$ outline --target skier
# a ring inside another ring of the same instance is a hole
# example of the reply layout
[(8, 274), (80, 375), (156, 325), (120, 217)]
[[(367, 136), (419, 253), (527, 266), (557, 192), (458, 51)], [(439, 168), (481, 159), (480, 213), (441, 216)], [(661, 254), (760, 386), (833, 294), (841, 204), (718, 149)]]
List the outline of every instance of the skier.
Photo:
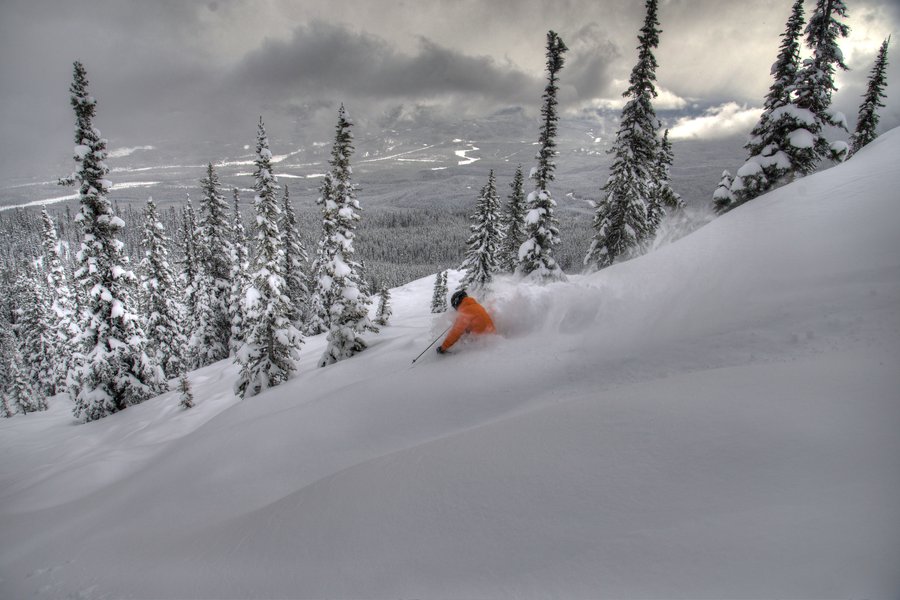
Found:
[(437, 349), (437, 354), (442, 354), (455, 344), (462, 335), (466, 333), (478, 334), (495, 333), (496, 329), (490, 317), (484, 308), (473, 298), (469, 297), (464, 290), (457, 290), (451, 298), (451, 306), (459, 312), (455, 321), (444, 341)]

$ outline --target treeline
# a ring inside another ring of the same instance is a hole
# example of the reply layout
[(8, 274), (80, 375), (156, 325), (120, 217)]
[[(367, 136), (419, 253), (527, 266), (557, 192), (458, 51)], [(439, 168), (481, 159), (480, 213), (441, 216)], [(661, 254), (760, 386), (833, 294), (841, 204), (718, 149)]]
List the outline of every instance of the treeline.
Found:
[[(366, 268), (366, 277), (373, 289), (383, 286), (392, 288), (448, 268), (457, 268), (463, 261), (472, 208), (445, 209), (435, 208), (400, 208), (380, 206), (366, 209), (358, 226), (357, 254)], [(17, 209), (0, 212), (0, 281), (8, 281), (22, 262), (40, 255), (41, 241), (41, 214), (40, 210)], [(567, 272), (580, 271), (584, 249), (592, 234), (590, 220), (586, 219), (583, 212), (561, 211), (559, 215), (560, 242), (555, 251), (560, 267)], [(47, 207), (47, 211), (57, 227), (64, 260), (68, 265), (74, 259), (72, 249), (78, 249), (80, 238), (71, 209)], [(128, 256), (141, 256), (142, 211), (134, 205), (129, 204), (115, 210), (125, 223), (121, 236)], [(182, 206), (159, 207), (159, 217), (166, 231), (171, 232), (174, 243), (171, 252), (173, 263), (180, 264), (183, 260), (183, 235), (184, 227)], [(301, 236), (306, 247), (313, 247), (321, 225), (319, 212), (301, 212), (298, 208), (297, 217)], [(251, 198), (240, 198), (240, 208), (243, 220), (249, 223), (252, 216)], [(471, 203), (473, 208), (477, 198), (473, 196)]]

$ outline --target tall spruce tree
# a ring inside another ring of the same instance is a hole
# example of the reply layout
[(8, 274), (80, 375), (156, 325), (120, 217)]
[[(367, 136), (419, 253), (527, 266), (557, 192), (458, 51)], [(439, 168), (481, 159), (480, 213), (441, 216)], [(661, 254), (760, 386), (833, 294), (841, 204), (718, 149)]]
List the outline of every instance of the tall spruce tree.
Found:
[(501, 233), (498, 213), (500, 204), (496, 189), (494, 173), (491, 169), (488, 181), (482, 188), (476, 206), (476, 212), (470, 217), (472, 221), (470, 228), (471, 234), (467, 241), (467, 248), (464, 262), (460, 268), (466, 272), (459, 286), (465, 289), (485, 290), (489, 287), (494, 275), (498, 270), (497, 254), (501, 240)]
[(653, 53), (659, 42), (657, 11), (657, 0), (646, 0), (646, 17), (639, 35), (638, 60), (629, 79), (630, 86), (623, 96), (629, 99), (623, 109), (615, 142), (611, 152), (614, 156), (610, 177), (602, 189), (604, 197), (597, 205), (592, 225), (595, 232), (583, 264), (590, 270), (603, 268), (612, 264), (618, 259), (639, 253), (641, 243), (653, 233), (652, 224), (648, 222), (648, 206), (652, 201), (654, 166), (658, 159), (659, 145), (657, 134), (659, 126), (651, 101), (657, 96), (655, 86), (657, 62)]
[(183, 331), (184, 316), (182, 305), (177, 301), (178, 291), (174, 274), (168, 260), (169, 250), (169, 240), (159, 216), (156, 205), (152, 198), (148, 198), (144, 214), (144, 232), (141, 244), (144, 250), (144, 257), (141, 263), (141, 284), (147, 300), (146, 330), (148, 338), (148, 351), (152, 352), (168, 380), (187, 370), (184, 355), (187, 349), (187, 339)]
[(443, 271), (436, 275), (433, 291), (431, 306), (431, 313), (436, 314), (446, 312), (448, 308), (447, 301), (448, 290), (447, 283), (448, 271)]
[(778, 55), (771, 69), (773, 80), (764, 101), (764, 109), (745, 146), (748, 152), (748, 158), (730, 185), (730, 198), (721, 194), (714, 201), (714, 209), (720, 213), (724, 212), (780, 185), (789, 182), (802, 172), (801, 164), (809, 160), (808, 149), (796, 146), (792, 141), (794, 132), (804, 128), (809, 120), (809, 113), (797, 108), (795, 94), (800, 66), (800, 40), (804, 27), (803, 0), (795, 0), (783, 34)]
[(22, 375), (34, 386), (36, 391), (43, 395), (52, 395), (57, 393), (57, 379), (55, 370), (56, 354), (57, 349), (49, 298), (45, 287), (41, 285), (37, 267), (32, 263), (25, 263), (18, 270), (18, 276), (15, 283), (16, 308), (15, 313), (16, 320), (15, 329), (20, 355), (20, 364)]
[[(9, 320), (10, 311), (4, 310), (0, 312), (0, 417), (8, 418), (14, 416), (17, 407), (11, 397), (13, 364), (17, 350), (16, 341), (12, 325)], [(8, 298), (10, 294), (6, 293), (9, 288), (4, 286), (4, 298)]]
[(559, 243), (558, 221), (554, 214), (555, 203), (549, 190), (549, 185), (554, 179), (558, 116), (557, 111), (558, 75), (564, 64), (564, 54), (568, 49), (561, 38), (552, 30), (547, 33), (546, 61), (548, 74), (548, 82), (543, 95), (544, 103), (541, 111), (542, 121), (539, 138), (540, 148), (537, 158), (538, 164), (531, 174), (536, 187), (528, 196), (527, 202), (528, 210), (525, 220), (525, 239), (517, 254), (518, 259), (516, 271), (520, 276), (539, 282), (544, 282), (565, 280), (565, 275), (552, 255), (552, 248)]
[(294, 210), (290, 200), (288, 188), (285, 184), (284, 189), (282, 212), (282, 228), (284, 232), (285, 263), (284, 270), (290, 309), (290, 318), (298, 329), (302, 328), (305, 321), (309, 296), (309, 289), (307, 272), (308, 266), (308, 256), (302, 240)]
[(197, 230), (197, 220), (189, 193), (182, 209), (181, 234), (181, 267), (178, 279), (183, 296), (186, 330), (189, 334), (189, 346), (184, 357), (188, 370), (200, 366), (200, 362), (197, 356), (194, 333), (200, 330), (204, 304), (202, 278), (202, 269), (199, 256), (202, 252), (202, 248), (196, 234)]
[(123, 243), (118, 237), (124, 226), (124, 221), (115, 215), (107, 197), (111, 184), (106, 178), (109, 170), (106, 164), (106, 141), (93, 125), (97, 102), (88, 92), (88, 83), (83, 65), (75, 61), (71, 100), (76, 116), (75, 148), (74, 155), (79, 170), (61, 183), (78, 184), (81, 209), (76, 219), (82, 227), (82, 242), (77, 257), (79, 267), (75, 273), (80, 288), (87, 291), (85, 310), (87, 320), (81, 328), (81, 353), (73, 378), (75, 382), (74, 412), (77, 417), (87, 421), (98, 419), (140, 402), (165, 390), (167, 386), (160, 368), (145, 352), (146, 339), (139, 317), (131, 312), (131, 290), (137, 280), (128, 267)]
[(40, 388), (34, 385), (34, 380), (29, 375), (22, 356), (17, 348), (14, 352), (10, 367), (9, 382), (10, 387), (7, 392), (9, 396), (9, 402), (15, 412), (25, 414), (47, 410), (48, 406), (45, 394)]
[(879, 121), (877, 110), (886, 106), (880, 100), (886, 97), (883, 90), (887, 83), (886, 69), (887, 65), (887, 52), (890, 41), (890, 37), (882, 43), (868, 80), (867, 90), (863, 97), (863, 101), (859, 108), (857, 123), (854, 134), (851, 139), (851, 146), (850, 155), (854, 154), (877, 137), (877, 128)]
[(65, 389), (67, 376), (75, 349), (75, 340), (79, 337), (78, 320), (75, 302), (66, 269), (62, 261), (61, 247), (53, 221), (46, 210), (42, 210), (42, 239), (46, 269), (46, 283), (51, 299), (50, 315), (51, 323), (51, 331), (54, 338), (54, 386), (57, 393)]
[(282, 384), (296, 369), (296, 362), (302, 342), (301, 335), (289, 318), (289, 304), (283, 272), (284, 258), (284, 239), (279, 227), (281, 209), (277, 197), (277, 180), (273, 172), (271, 162), (272, 156), (261, 116), (258, 125), (255, 167), (255, 196), (257, 248), (250, 285), (245, 295), (245, 341), (235, 358), (242, 368), (234, 389), (242, 398), (255, 395), (266, 389)]
[(653, 169), (652, 193), (647, 210), (649, 228), (648, 237), (652, 237), (657, 230), (666, 214), (666, 209), (676, 209), (683, 208), (683, 202), (679, 194), (674, 191), (671, 185), (670, 169), (674, 162), (674, 155), (671, 143), (668, 138), (669, 130), (666, 129), (660, 141), (659, 151)]
[(321, 235), (316, 248), (316, 256), (311, 269), (313, 276), (312, 286), (306, 319), (306, 334), (315, 335), (328, 331), (330, 326), (330, 316), (329, 309), (332, 297), (333, 281), (326, 269), (331, 257), (332, 249), (329, 242), (333, 239), (335, 225), (334, 221), (327, 217), (331, 210), (330, 204), (333, 192), (333, 176), (330, 172), (325, 175), (320, 190), (320, 194), (316, 201), (322, 212), (322, 228)]
[(325, 198), (323, 208), (325, 225), (322, 230), (331, 231), (330, 237), (323, 238), (323, 258), (321, 279), (326, 283), (330, 279), (331, 299), (328, 308), (330, 322), (326, 348), (319, 362), (319, 366), (326, 366), (350, 357), (366, 349), (367, 345), (361, 336), (364, 331), (375, 329), (368, 316), (369, 299), (362, 291), (364, 286), (360, 265), (355, 261), (353, 244), (360, 207), (351, 178), (350, 158), (354, 149), (352, 143), (351, 124), (342, 105), (339, 111), (335, 138), (330, 159), (331, 173), (330, 197)]
[(521, 164), (517, 168), (510, 186), (511, 189), (505, 209), (501, 216), (501, 230), (503, 234), (498, 254), (498, 268), (501, 272), (514, 273), (518, 259), (518, 251), (525, 239), (525, 220), (526, 210), (524, 188), (524, 178)]
[(837, 69), (848, 70), (838, 45), (839, 39), (849, 35), (850, 28), (839, 19), (847, 17), (847, 9), (843, 0), (817, 0), (815, 9), (806, 27), (806, 43), (812, 52), (812, 57), (804, 61), (797, 78), (797, 106), (807, 112), (805, 127), (797, 129), (791, 135), (792, 144), (804, 150), (799, 167), (800, 172), (804, 175), (812, 173), (821, 159), (836, 158), (833, 145), (825, 138), (825, 126), (845, 127), (843, 116), (831, 111), (832, 93), (837, 90), (834, 81), (834, 74)]
[(231, 290), (231, 255), (232, 233), (228, 215), (228, 204), (220, 190), (219, 180), (212, 163), (208, 163), (205, 177), (200, 180), (202, 195), (199, 207), (200, 215), (197, 233), (198, 260), (202, 279), (203, 302), (198, 321), (198, 329), (195, 334), (195, 355), (200, 367), (228, 357), (231, 325), (229, 311), (229, 297)]
[(231, 287), (229, 297), (229, 313), (231, 326), (229, 343), (231, 356), (235, 355), (243, 344), (246, 336), (244, 300), (247, 291), (250, 286), (250, 257), (247, 237), (239, 207), (239, 191), (234, 187), (233, 192), (234, 211), (232, 227), (233, 237), (231, 249)]

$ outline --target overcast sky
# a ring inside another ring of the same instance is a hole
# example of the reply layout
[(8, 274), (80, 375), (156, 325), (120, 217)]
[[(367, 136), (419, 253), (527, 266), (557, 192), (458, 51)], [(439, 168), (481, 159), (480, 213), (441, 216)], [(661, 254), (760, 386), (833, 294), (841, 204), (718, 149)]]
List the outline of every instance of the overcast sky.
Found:
[[(98, 104), (97, 124), (112, 146), (246, 140), (251, 143), (258, 114), (289, 138), (303, 131), (331, 130), (338, 104), (345, 103), (351, 115), (376, 120), (382, 115), (412, 114), (421, 109), (471, 118), (513, 105), (537, 112), (544, 83), (544, 49), (547, 29), (557, 30), (570, 49), (561, 78), (561, 104), (568, 115), (599, 107), (617, 107), (636, 56), (636, 36), (644, 15), (644, 2), (633, 0), (220, 0), (205, 2), (154, 0), (0, 0), (0, 130), (4, 170), (27, 161), (56, 161), (61, 150), (67, 159), (74, 125), (67, 94), (74, 59), (84, 62)], [(657, 51), (659, 96), (657, 103), (680, 136), (718, 136), (748, 131), (771, 81), (769, 75), (792, 0), (660, 0), (661, 44)], [(840, 75), (836, 103), (853, 125), (860, 96), (880, 42), (900, 29), (900, 3), (896, 0), (847, 0), (852, 36), (841, 43), (850, 72)], [(885, 127), (900, 125), (900, 55), (892, 47), (887, 103), (881, 118)]]

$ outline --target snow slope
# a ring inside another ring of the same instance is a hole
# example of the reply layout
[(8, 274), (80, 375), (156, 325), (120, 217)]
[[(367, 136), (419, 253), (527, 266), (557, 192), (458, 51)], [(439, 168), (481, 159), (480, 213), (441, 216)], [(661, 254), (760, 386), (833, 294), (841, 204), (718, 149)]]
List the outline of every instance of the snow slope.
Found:
[(225, 361), (190, 374), (198, 406), (181, 412), (174, 392), (94, 423), (74, 424), (66, 400), (57, 397), (50, 412), (0, 422), (0, 596), (7, 598), (398, 598), (897, 597), (900, 585), (900, 262), (900, 132), (895, 129), (843, 164), (763, 196), (651, 255), (563, 283), (538, 288), (501, 282), (489, 303), (503, 336), (471, 343), (442, 358), (429, 352), (412, 368), (409, 362), (449, 323), (450, 315), (430, 315), (430, 278), (393, 290), (394, 318), (362, 356), (322, 369), (314, 368), (325, 340), (308, 338), (295, 380), (241, 403), (229, 392), (237, 370)]

